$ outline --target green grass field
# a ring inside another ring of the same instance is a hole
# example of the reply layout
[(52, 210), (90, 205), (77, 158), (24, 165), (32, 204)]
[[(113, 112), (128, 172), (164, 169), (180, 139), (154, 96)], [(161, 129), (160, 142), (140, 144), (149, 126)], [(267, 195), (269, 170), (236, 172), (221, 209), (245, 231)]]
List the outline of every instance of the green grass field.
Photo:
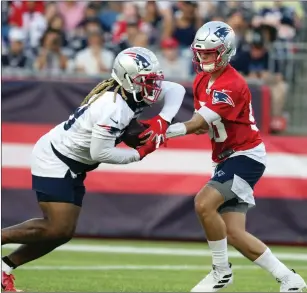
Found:
[[(36, 292), (143, 292), (189, 292), (193, 286), (201, 280), (210, 269), (211, 260), (206, 244), (197, 243), (153, 242), (84, 240), (77, 239), (71, 242), (60, 250), (55, 251), (41, 259), (19, 268), (15, 272), (17, 288), (27, 291)], [(230, 260), (233, 264), (234, 272), (234, 284), (225, 289), (224, 292), (279, 292), (279, 285), (270, 275), (238, 255), (235, 251), (230, 249)], [(297, 270), (307, 280), (307, 248), (295, 248), (273, 247), (272, 250), (278, 254), (288, 266)], [(13, 249), (4, 247), (1, 252), (3, 256)]]

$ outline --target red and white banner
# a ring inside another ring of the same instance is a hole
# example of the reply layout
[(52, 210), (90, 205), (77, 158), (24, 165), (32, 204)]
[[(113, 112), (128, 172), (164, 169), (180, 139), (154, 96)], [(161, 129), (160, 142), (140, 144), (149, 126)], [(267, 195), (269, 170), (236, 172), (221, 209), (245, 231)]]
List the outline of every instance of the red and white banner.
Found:
[[(207, 136), (190, 135), (185, 137), (170, 140), (167, 148), (162, 148), (139, 162), (121, 166), (115, 165), (101, 164), (98, 169), (88, 174), (86, 181), (87, 190), (91, 192), (104, 192), (165, 195), (195, 195), (210, 177), (212, 172), (211, 151), (210, 141)], [(268, 163), (264, 176), (255, 187), (255, 197), (299, 199), (307, 199), (307, 138), (293, 137), (273, 137), (269, 136), (264, 138), (268, 154)], [(3, 123), (2, 128), (2, 186), (8, 188), (18, 188), (27, 189), (31, 188), (30, 156), (33, 146), (39, 137), (48, 131), (53, 126), (49, 125), (17, 124)]]

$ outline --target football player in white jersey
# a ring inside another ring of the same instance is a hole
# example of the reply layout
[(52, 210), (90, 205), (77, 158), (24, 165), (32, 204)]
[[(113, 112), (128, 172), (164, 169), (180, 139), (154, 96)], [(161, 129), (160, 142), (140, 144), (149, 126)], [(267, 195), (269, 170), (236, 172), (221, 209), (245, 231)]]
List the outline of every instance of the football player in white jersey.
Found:
[[(14, 243), (23, 244), (9, 255), (2, 258), (2, 290), (7, 291), (16, 291), (12, 271), (19, 266), (39, 258), (70, 240), (74, 233), (82, 204), (85, 188), (83, 183), (87, 172), (94, 170), (100, 163), (117, 164), (126, 164), (139, 161), (158, 147), (159, 138), (164, 136), (169, 124), (178, 111), (182, 103), (185, 93), (184, 87), (176, 83), (164, 81), (159, 62), (154, 53), (147, 49), (139, 47), (133, 47), (120, 52), (113, 63), (112, 78), (97, 85), (84, 100), (82, 104), (68, 120), (58, 125), (49, 132), (40, 138), (33, 149), (31, 161), (32, 181), (33, 188), (36, 192), (39, 205), (43, 213), (43, 218), (37, 219), (32, 219), (20, 224), (2, 229), (2, 244)], [(143, 136), (149, 137), (146, 144), (136, 149), (130, 149), (116, 148), (116, 143), (129, 123), (141, 113), (143, 108), (164, 98), (164, 105), (159, 115), (147, 121), (149, 127), (144, 131)]]

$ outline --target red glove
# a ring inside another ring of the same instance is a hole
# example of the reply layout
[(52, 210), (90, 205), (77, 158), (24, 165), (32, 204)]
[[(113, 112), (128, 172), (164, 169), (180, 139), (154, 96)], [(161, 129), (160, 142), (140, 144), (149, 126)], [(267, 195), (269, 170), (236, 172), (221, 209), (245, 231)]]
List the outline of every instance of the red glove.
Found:
[(157, 137), (163, 137), (162, 141), (166, 141), (166, 132), (169, 126), (169, 122), (165, 120), (159, 115), (156, 116), (148, 120), (139, 121), (145, 125), (150, 127), (146, 129), (146, 130), (139, 135), (140, 140), (141, 139), (146, 137), (146, 142), (150, 142), (155, 141)]
[(141, 160), (147, 155), (153, 152), (157, 149), (157, 144), (154, 142), (150, 142), (136, 149), (138, 152), (140, 156), (140, 160)]

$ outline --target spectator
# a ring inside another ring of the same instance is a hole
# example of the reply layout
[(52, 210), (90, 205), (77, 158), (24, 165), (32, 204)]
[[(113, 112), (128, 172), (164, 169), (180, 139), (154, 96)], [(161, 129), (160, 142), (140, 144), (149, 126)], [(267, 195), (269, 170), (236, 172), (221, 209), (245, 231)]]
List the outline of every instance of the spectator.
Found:
[(268, 47), (272, 45), (272, 43), (276, 41), (277, 39), (277, 31), (276, 27), (271, 25), (261, 24), (258, 28), (258, 29), (261, 33), (263, 36), (265, 45)]
[(114, 54), (110, 51), (104, 48), (103, 33), (101, 29), (97, 30), (91, 30), (87, 32), (88, 40), (87, 38), (88, 47), (78, 53), (77, 52), (75, 63), (75, 71), (83, 73), (93, 76), (98, 75), (102, 73), (110, 72), (113, 64)]
[(269, 86), (271, 91), (272, 103), (272, 110), (273, 124), (277, 124), (273, 121), (280, 120), (284, 120), (282, 117), (285, 103), (286, 99), (287, 89), (287, 85), (281, 73), (276, 70), (276, 72), (269, 72), (269, 54), (265, 46), (263, 37), (259, 31), (254, 31), (252, 37), (251, 46), (249, 51), (245, 51), (237, 61), (236, 64), (231, 64), (246, 77), (251, 79), (260, 80)]
[(111, 32), (112, 30), (113, 25), (115, 24), (118, 17), (122, 11), (123, 3), (124, 2), (114, 1), (108, 1), (107, 6), (101, 12), (99, 16), (103, 29), (107, 32)]
[(6, 41), (2, 36), (1, 38), (1, 42), (2, 40), (1, 45), (1, 51), (2, 55), (6, 55), (8, 51), (8, 45)]
[(115, 48), (116, 53), (118, 53), (123, 50), (130, 47), (136, 46), (147, 47), (148, 43), (148, 38), (146, 34), (139, 30), (138, 22), (131, 20), (133, 21), (127, 21), (126, 26), (126, 32), (119, 43)]
[(235, 13), (240, 12), (244, 17), (246, 19), (251, 16), (252, 10), (253, 12), (252, 6), (250, 1), (235, 1), (223, 0), (221, 1), (217, 1), (216, 6), (216, 11), (222, 16), (226, 18), (230, 16)]
[(53, 73), (57, 73), (61, 72), (66, 71), (68, 64), (68, 58), (63, 54), (62, 49), (62, 45), (61, 32), (57, 30), (52, 29), (48, 29), (45, 33), (41, 41), (41, 46), (40, 50), (39, 55), (36, 60), (34, 66), (38, 71), (47, 71)]
[(45, 9), (45, 13), (44, 15), (47, 22), (49, 24), (52, 18), (53, 19), (58, 13), (57, 4), (54, 2), (48, 2), (50, 3), (46, 4)]
[(10, 9), (9, 18), (9, 24), (12, 26), (23, 27), (24, 29), (24, 25), (28, 22), (29, 18), (34, 18), (38, 15), (42, 15), (44, 12), (44, 2), (42, 1), (11, 1), (10, 4), (9, 11)]
[(190, 47), (194, 39), (194, 37), (199, 27), (203, 24), (201, 19), (199, 16), (197, 11), (198, 7), (197, 1), (186, 1), (184, 2), (178, 2), (178, 6), (179, 10), (176, 14), (175, 17), (173, 31), (173, 37), (178, 40), (180, 46), (185, 48)]
[(249, 45), (246, 40), (246, 36), (248, 32), (248, 24), (244, 17), (242, 12), (239, 10), (233, 10), (229, 15), (227, 19), (227, 23), (232, 27), (235, 33), (236, 37), (236, 54), (233, 59), (232, 57), (232, 62), (240, 62), (241, 56), (246, 50), (249, 50)]
[(2, 3), (1, 1), (1, 27), (2, 41), (7, 42), (8, 40), (9, 26), (8, 22), (9, 18), (9, 4), (7, 1), (3, 1)]
[(253, 20), (253, 26), (258, 27), (261, 25), (273, 26), (276, 29), (278, 38), (280, 40), (291, 41), (295, 38), (296, 34), (296, 30), (299, 25), (299, 20), (297, 15), (295, 11), (292, 7), (284, 5), (283, 1), (276, 1), (272, 7), (265, 6), (260, 10), (258, 14)]
[(90, 2), (87, 6), (84, 12), (84, 19), (89, 19), (98, 18), (100, 8), (101, 7), (93, 2)]
[(19, 3), (19, 1), (13, 1), (10, 8), (11, 12), (9, 19), (10, 25), (15, 26), (22, 27), (26, 35), (26, 46), (32, 48), (36, 48), (39, 44), (41, 38), (43, 34), (47, 27), (47, 23), (45, 18), (43, 14), (44, 8), (44, 3), (41, 1), (23, 1)]
[(5, 69), (7, 67), (16, 68), (24, 68), (29, 67), (31, 62), (30, 58), (26, 56), (24, 52), (24, 48), (25, 34), (23, 30), (19, 28), (11, 28), (10, 32), (9, 33), (9, 47), (8, 52), (4, 55), (2, 55), (2, 65)]
[(239, 10), (232, 10), (227, 19), (227, 23), (232, 27), (235, 33), (237, 38), (242, 39), (244, 38), (246, 33), (249, 26), (245, 18), (244, 17), (243, 12)]
[(138, 26), (139, 30), (146, 33), (147, 32), (149, 27), (141, 18), (138, 7), (133, 3), (131, 2), (125, 2), (123, 5), (123, 12), (122, 14), (114, 25), (113, 30), (113, 44), (117, 44), (127, 36), (127, 22), (131, 23), (132, 22), (136, 22)]
[(48, 23), (49, 28), (51, 28), (57, 30), (64, 31), (64, 21), (63, 17), (59, 14), (57, 14), (53, 16)]
[(75, 1), (72, 0), (68, 1), (62, 1), (57, 3), (58, 5), (58, 9), (60, 13), (64, 19), (65, 25), (65, 31), (69, 34), (74, 34), (74, 31), (83, 18), (84, 17), (84, 13), (87, 3), (83, 1)]
[(251, 78), (256, 78), (260, 79), (263, 77), (263, 73), (268, 70), (268, 53), (266, 48), (264, 45), (264, 41), (263, 37), (259, 31), (254, 31), (252, 34), (252, 38), (250, 46), (240, 54), (240, 58), (236, 58), (232, 65), (240, 72), (245, 76)]
[(160, 40), (160, 36), (161, 32), (163, 18), (159, 11), (157, 3), (154, 1), (147, 1), (145, 5), (144, 13), (142, 18), (144, 22), (148, 24), (149, 26), (149, 43), (152, 44), (156, 43)]
[(213, 0), (210, 0), (206, 1), (199, 1), (198, 5), (199, 13), (200, 17), (205, 20), (204, 22), (213, 20), (212, 18), (216, 17), (217, 16), (223, 19), (223, 17), (217, 9), (217, 1)]
[(179, 45), (178, 41), (173, 38), (169, 38), (161, 41), (161, 48), (162, 50), (160, 54), (158, 54), (158, 58), (163, 67), (164, 76), (168, 79), (185, 80), (189, 79), (189, 66), (191, 62), (191, 58), (189, 61), (181, 57), (178, 49)]
[(60, 14), (56, 14), (50, 19), (49, 26), (48, 28), (59, 31), (61, 34), (62, 43), (65, 47), (67, 45), (66, 34), (65, 35), (64, 24), (64, 20)]
[(80, 24), (78, 27), (74, 36), (70, 38), (69, 43), (69, 45), (70, 49), (74, 52), (73, 55), (74, 55), (78, 52), (85, 49), (87, 46), (87, 36), (90, 32), (95, 31), (101, 31), (101, 25), (98, 18), (90, 18), (88, 19), (84, 19)]
[(87, 33), (94, 31), (101, 31), (103, 34), (102, 28), (100, 22), (98, 18), (89, 18), (84, 21), (83, 26), (85, 35), (85, 37)]
[(160, 16), (162, 19), (160, 28), (162, 30), (160, 35), (160, 39), (169, 38), (172, 36), (173, 30), (173, 14), (172, 5), (173, 5), (172, 1), (155, 1), (155, 3), (157, 7), (157, 12)]

